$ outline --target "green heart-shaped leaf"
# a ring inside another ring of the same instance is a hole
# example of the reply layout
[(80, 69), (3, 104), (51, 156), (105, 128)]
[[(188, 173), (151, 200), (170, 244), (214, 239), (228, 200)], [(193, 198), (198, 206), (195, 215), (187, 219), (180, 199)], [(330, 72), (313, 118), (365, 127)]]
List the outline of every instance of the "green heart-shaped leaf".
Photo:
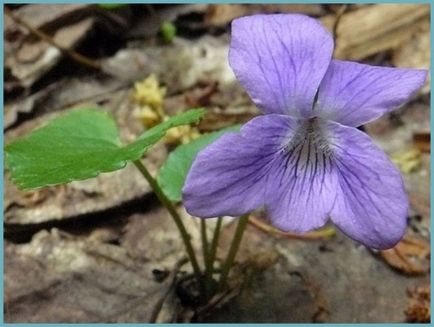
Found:
[(90, 109), (77, 109), (50, 122), (45, 126), (34, 131), (27, 136), (10, 143), (5, 149), (7, 168), (11, 171), (11, 180), (23, 189), (29, 189), (81, 180), (94, 177), (103, 172), (109, 172), (123, 168), (127, 162), (137, 160), (172, 127), (197, 122), (203, 115), (204, 111), (200, 109), (194, 109), (173, 117), (147, 131), (131, 144), (124, 146), (120, 142), (116, 125), (112, 118), (100, 109), (94, 108)]
[(178, 146), (173, 152), (171, 152), (168, 158), (160, 170), (157, 179), (159, 185), (169, 199), (175, 202), (182, 200), (182, 189), (187, 175), (193, 162), (196, 157), (198, 152), (216, 140), (226, 132), (233, 131), (239, 131), (241, 125), (236, 125), (224, 129), (220, 131), (203, 135), (187, 144)]

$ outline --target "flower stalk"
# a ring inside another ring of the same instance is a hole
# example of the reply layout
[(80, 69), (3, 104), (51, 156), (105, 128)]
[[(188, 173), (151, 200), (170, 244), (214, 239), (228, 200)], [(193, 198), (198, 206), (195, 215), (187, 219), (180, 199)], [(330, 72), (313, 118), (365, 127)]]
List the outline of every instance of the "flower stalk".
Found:
[[(213, 293), (213, 280), (214, 264), (218, 243), (222, 222), (222, 217), (218, 217), (216, 227), (215, 225), (213, 236), (208, 248), (206, 254), (204, 252), (205, 268), (205, 291), (207, 297)], [(204, 223), (202, 224), (205, 225), (205, 220), (201, 219)]]
[(168, 211), (172, 217), (180, 233), (187, 252), (188, 257), (192, 265), (194, 273), (198, 281), (200, 281), (201, 271), (199, 267), (197, 259), (193, 249), (191, 241), (191, 237), (188, 233), (178, 213), (170, 200), (166, 196), (156, 181), (152, 176), (147, 169), (140, 160), (135, 160), (134, 163), (137, 168), (147, 181), (155, 194), (163, 205)]
[(206, 226), (206, 222), (204, 219), (200, 219), (201, 235), (202, 248), (203, 254), (204, 265), (206, 268), (207, 264), (207, 259), (209, 255), (208, 242)]
[(229, 250), (228, 255), (223, 265), (219, 283), (219, 288), (218, 286), (219, 291), (222, 291), (226, 285), (228, 276), (236, 255), (249, 219), (249, 215), (247, 214), (240, 217), (238, 221), (237, 227)]
[(210, 277), (208, 278), (211, 279), (212, 277), (213, 268), (216, 255), (217, 248), (219, 239), (222, 222), (223, 218), (222, 217), (218, 217), (213, 236), (209, 250), (207, 259), (206, 264), (206, 268), (205, 275)]

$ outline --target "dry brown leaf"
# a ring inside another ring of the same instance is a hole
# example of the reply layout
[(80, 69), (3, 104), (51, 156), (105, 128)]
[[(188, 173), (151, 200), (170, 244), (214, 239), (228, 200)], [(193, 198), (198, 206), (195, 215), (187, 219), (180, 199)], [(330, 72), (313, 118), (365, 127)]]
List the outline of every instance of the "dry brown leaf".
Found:
[(156, 281), (152, 274), (154, 263), (133, 260), (125, 248), (71, 235), (56, 229), (51, 229), (50, 232), (44, 230), (34, 235), (30, 243), (22, 244), (8, 244), (5, 248), (6, 259), (5, 272), (5, 320), (9, 322), (51, 322), (55, 323), (66, 322), (148, 322), (155, 308), (170, 287), (171, 280), (167, 279), (160, 283)]
[(205, 24), (208, 26), (222, 26), (227, 24), (234, 19), (238, 17), (242, 16), (246, 14), (247, 10), (246, 6), (242, 4), (210, 4), (207, 9), (205, 16)]
[(408, 322), (415, 323), (428, 323), (431, 321), (430, 316), (430, 284), (427, 285), (419, 286), (407, 291), (408, 296), (410, 301), (408, 306), (405, 311), (406, 317)]
[(206, 25), (214, 27), (227, 25), (234, 19), (243, 16), (259, 13), (273, 13), (278, 12), (297, 13), (301, 13), (309, 15), (318, 16), (322, 15), (324, 12), (324, 8), (319, 4), (210, 4), (207, 8), (204, 19)]
[(380, 252), (381, 257), (392, 267), (408, 275), (418, 275), (427, 273), (430, 269), (430, 245), (428, 241), (413, 237), (405, 236), (393, 249), (385, 250)]
[[(337, 42), (335, 52), (335, 57), (339, 59), (360, 60), (379, 52), (391, 49), (396, 48), (409, 41), (425, 22), (429, 18), (430, 12), (430, 6), (427, 4), (379, 4), (377, 5), (367, 6), (343, 15), (337, 29)], [(320, 19), (326, 27), (332, 30), (335, 20), (335, 15), (331, 15)]]
[[(410, 39), (394, 50), (392, 57), (393, 64), (398, 67), (419, 68), (430, 68), (430, 21), (428, 17), (416, 25), (419, 27), (415, 31)], [(424, 94), (430, 92), (430, 76), (429, 76), (422, 90)]]
[(203, 87), (197, 88), (192, 90), (185, 93), (185, 102), (188, 106), (193, 108), (207, 106), (211, 104), (211, 97), (215, 94), (219, 92), (218, 85), (215, 81), (205, 81)]
[(430, 153), (430, 132), (415, 132), (413, 135), (413, 142), (414, 144), (419, 150), (420, 151), (424, 153)]
[(319, 16), (324, 14), (325, 12), (323, 5), (319, 4), (311, 4), (301, 3), (297, 4), (295, 3), (289, 4), (291, 3), (283, 4), (275, 4), (269, 3), (271, 4), (263, 4), (259, 5), (262, 11), (269, 13), (281, 12), (292, 13), (299, 13), (314, 16)]
[[(55, 29), (71, 21), (73, 17), (83, 16), (85, 12), (90, 13), (92, 7), (88, 4), (79, 4), (29, 4), (20, 7), (14, 11), (15, 14), (35, 28), (41, 28), (45, 30)], [(4, 28), (8, 28), (13, 26), (14, 22), (9, 19)], [(24, 32), (28, 35), (28, 30)]]
[[(17, 78), (23, 86), (27, 87), (31, 85), (42, 76), (56, 65), (62, 57), (61, 51), (43, 41), (29, 42), (23, 44), (15, 55), (6, 56), (5, 61), (5, 66), (9, 67), (13, 76)], [(92, 29), (94, 22), (94, 18), (88, 18), (74, 24), (58, 29), (53, 38), (55, 41), (68, 48), (72, 48), (78, 44), (87, 34)]]

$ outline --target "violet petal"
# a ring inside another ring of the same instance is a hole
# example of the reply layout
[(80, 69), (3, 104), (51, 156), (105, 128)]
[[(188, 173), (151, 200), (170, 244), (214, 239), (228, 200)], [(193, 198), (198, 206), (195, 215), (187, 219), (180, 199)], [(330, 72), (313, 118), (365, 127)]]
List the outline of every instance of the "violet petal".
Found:
[(226, 133), (216, 141), (199, 152), (188, 174), (183, 191), (183, 199), (185, 207), (190, 214), (203, 218), (221, 216), (238, 216), (249, 212), (263, 205), (264, 201), (266, 180), (270, 165), (281, 146), (282, 140), (290, 131), (290, 117), (271, 114), (256, 117), (243, 126), (240, 133)]
[(258, 107), (265, 113), (288, 114), (295, 117), (309, 117), (311, 113), (314, 97), (330, 62), (333, 49), (333, 38), (318, 21), (307, 16), (292, 14), (274, 14), (249, 16), (236, 19), (232, 22), (232, 36), (229, 54), (229, 62), (236, 76)]
[(407, 101), (412, 94), (424, 85), (427, 74), (425, 70), (378, 67), (346, 61), (332, 60), (319, 89), (318, 100), (314, 110), (321, 117), (335, 121), (348, 126), (356, 127), (373, 120), (390, 111)]
[(320, 124), (304, 122), (295, 131), (285, 148), (275, 160), (271, 168), (267, 183), (266, 200), (266, 209), (271, 223), (280, 230), (302, 233), (323, 226), (327, 220), (335, 199), (337, 180), (335, 169), (333, 165), (331, 151), (323, 134)]
[(368, 135), (354, 128), (341, 125), (337, 123), (329, 122), (328, 129), (333, 136), (335, 165), (337, 169), (339, 184), (335, 203), (331, 212), (331, 219), (345, 234), (369, 247), (379, 249), (385, 249), (393, 247), (402, 237), (405, 231), (409, 204), (400, 173), (383, 151), (373, 144)]

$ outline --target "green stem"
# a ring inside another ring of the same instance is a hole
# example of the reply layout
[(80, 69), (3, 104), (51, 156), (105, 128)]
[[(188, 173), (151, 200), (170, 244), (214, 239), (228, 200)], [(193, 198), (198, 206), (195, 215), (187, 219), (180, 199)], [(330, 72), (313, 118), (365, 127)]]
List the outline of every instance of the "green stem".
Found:
[(206, 296), (208, 296), (212, 291), (212, 282), (213, 270), (216, 253), (218, 242), (221, 227), (222, 221), (222, 217), (219, 217), (216, 224), (210, 248), (208, 248), (207, 255), (205, 258), (205, 286)]
[(161, 189), (156, 181), (151, 175), (145, 166), (141, 162), (140, 160), (135, 160), (134, 163), (135, 165), (147, 181), (154, 192), (160, 201), (169, 212), (173, 219), (180, 233), (186, 249), (188, 256), (193, 268), (194, 273), (198, 281), (200, 281), (201, 272), (190, 240), (191, 238), (186, 230), (181, 218), (170, 200), (166, 196)]
[[(205, 219), (201, 218), (200, 217), (201, 236), (203, 255), (205, 270), (206, 272), (207, 259), (209, 255), (208, 242), (207, 236), (206, 223)], [(205, 272), (205, 277), (203, 281), (203, 288), (204, 294), (203, 294), (205, 298), (209, 298), (208, 297), (210, 293), (211, 289), (210, 279), (209, 281)]]
[(206, 270), (205, 275), (210, 277), (211, 278), (212, 274), (213, 266), (215, 260), (218, 243), (221, 228), (222, 222), (222, 217), (218, 217), (217, 223), (215, 227), (213, 237), (209, 251), (206, 263)]
[(206, 267), (208, 255), (209, 255), (208, 248), (207, 231), (206, 228), (206, 223), (205, 219), (201, 218), (200, 217), (201, 232), (201, 236), (203, 255), (204, 263), (205, 267)]
[(226, 285), (227, 280), (230, 270), (232, 266), (240, 244), (245, 230), (248, 222), (249, 217), (247, 213), (246, 215), (240, 217), (238, 223), (226, 260), (223, 265), (219, 285), (219, 290), (222, 291)]

